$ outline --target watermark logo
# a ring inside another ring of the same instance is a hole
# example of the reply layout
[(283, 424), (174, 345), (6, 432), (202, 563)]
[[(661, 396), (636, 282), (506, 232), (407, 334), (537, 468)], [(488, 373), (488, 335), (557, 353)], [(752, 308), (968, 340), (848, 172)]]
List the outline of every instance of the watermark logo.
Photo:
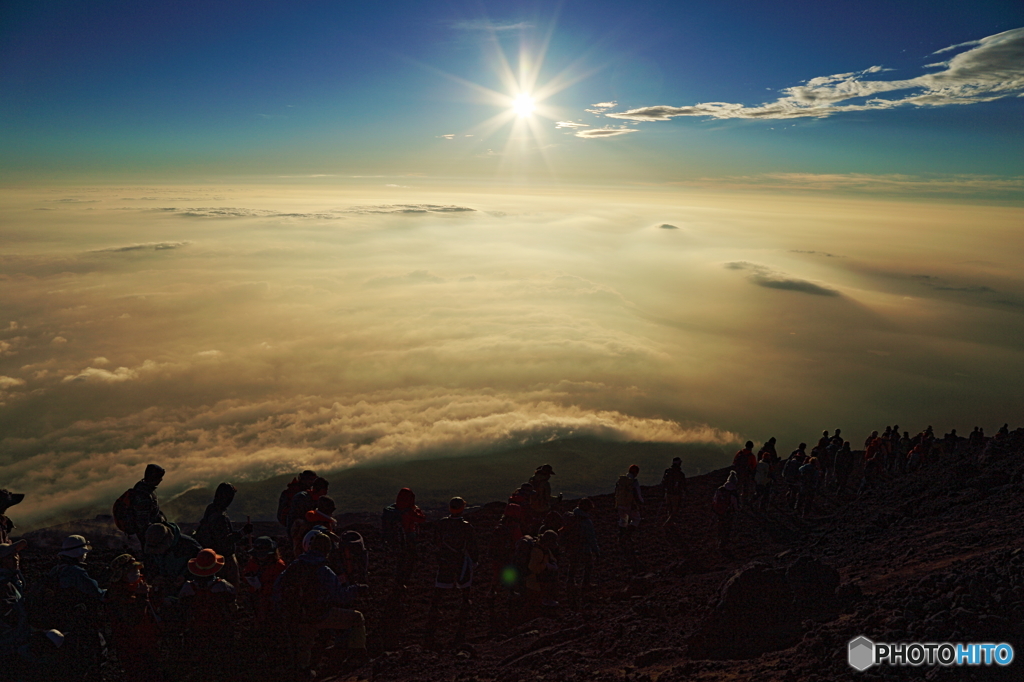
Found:
[(874, 664), (874, 643), (864, 636), (860, 636), (855, 639), (850, 641), (848, 645), (848, 661), (851, 666), (859, 671), (863, 671)]
[(848, 643), (848, 664), (858, 671), (863, 671), (874, 665), (905, 666), (935, 665), (950, 666), (954, 665), (987, 666), (993, 665), (1006, 666), (1014, 660), (1014, 651), (1012, 646), (1006, 643), (877, 643), (863, 636), (859, 636)]

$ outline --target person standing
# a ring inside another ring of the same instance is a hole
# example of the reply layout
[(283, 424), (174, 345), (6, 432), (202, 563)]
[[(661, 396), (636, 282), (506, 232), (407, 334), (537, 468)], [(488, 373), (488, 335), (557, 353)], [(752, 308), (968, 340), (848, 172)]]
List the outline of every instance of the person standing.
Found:
[(734, 457), (732, 469), (737, 475), (737, 483), (739, 490), (741, 507), (752, 504), (753, 492), (753, 476), (757, 463), (753, 450), (754, 442), (747, 440), (744, 448), (737, 452)]
[(644, 501), (639, 482), (637, 478), (640, 470), (639, 466), (635, 464), (630, 466), (626, 475), (621, 475), (616, 483), (614, 497), (618, 519), (618, 532), (620, 545), (623, 549), (629, 568), (634, 572), (643, 568), (636, 551), (636, 544)]
[[(438, 563), (434, 593), (428, 616), (428, 623), (436, 623), (444, 592), (454, 589), (461, 591), (461, 606), (455, 636), (455, 643), (459, 644), (464, 640), (466, 624), (472, 604), (470, 597), (474, 571), (479, 558), (474, 529), (463, 516), (466, 505), (464, 498), (456, 497), (449, 501), (449, 515), (434, 523), (434, 544), (437, 549)], [(436, 628), (432, 627), (428, 633), (428, 640), (432, 641)]]
[(735, 514), (740, 509), (740, 502), (738, 492), (738, 477), (734, 471), (729, 474), (727, 482), (717, 489), (712, 498), (712, 511), (716, 514), (718, 521), (718, 548), (722, 554), (728, 556), (729, 552), (728, 546), (730, 542), (732, 526)]
[(665, 470), (661, 484), (665, 497), (665, 502), (668, 510), (668, 514), (665, 523), (678, 521), (681, 510), (682, 499), (686, 491), (686, 477), (681, 468), (682, 461), (680, 457), (674, 457), (671, 466)]
[(132, 489), (129, 498), (129, 509), (130, 523), (139, 542), (141, 548), (145, 547), (146, 531), (152, 524), (165, 523), (167, 519), (161, 510), (155, 489), (161, 484), (165, 474), (165, 469), (157, 464), (148, 464), (145, 469), (143, 480), (138, 481)]

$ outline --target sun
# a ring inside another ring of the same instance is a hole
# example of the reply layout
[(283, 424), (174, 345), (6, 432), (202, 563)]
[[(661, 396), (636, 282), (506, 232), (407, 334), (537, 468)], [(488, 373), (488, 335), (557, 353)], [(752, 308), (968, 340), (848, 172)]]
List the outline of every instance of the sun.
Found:
[(517, 96), (513, 101), (512, 108), (515, 114), (519, 117), (528, 117), (532, 115), (536, 108), (535, 99), (529, 95), (524, 93)]

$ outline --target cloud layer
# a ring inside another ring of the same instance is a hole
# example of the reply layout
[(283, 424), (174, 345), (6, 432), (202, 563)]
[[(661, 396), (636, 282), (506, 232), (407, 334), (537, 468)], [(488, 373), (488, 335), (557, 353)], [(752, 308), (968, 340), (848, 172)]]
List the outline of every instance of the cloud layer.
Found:
[[(1000, 424), (1023, 410), (1017, 377), (1024, 374), (1024, 281), (1011, 242), (1021, 223), (1020, 209), (1005, 207), (712, 193), (623, 191), (493, 194), (378, 187), (347, 192), (288, 186), (0, 191), (0, 244), (0, 311), (0, 482), (31, 495), (19, 509), (19, 522), (112, 499), (152, 460), (168, 466), (167, 494), (228, 479), (259, 478), (308, 466), (329, 469), (382, 458), (457, 455), (577, 435), (620, 440), (724, 443), (777, 436), (784, 445), (837, 425), (854, 434), (897, 420), (909, 428)], [(167, 197), (157, 205), (243, 207), (230, 217), (124, 207), (124, 196)], [(46, 201), (65, 196), (91, 198), (92, 203)], [(343, 214), (344, 222), (294, 218)]]
[(713, 102), (684, 106), (657, 105), (636, 108), (618, 113), (596, 110), (607, 117), (635, 121), (665, 121), (677, 117), (702, 117), (714, 119), (769, 119), (824, 118), (840, 113), (889, 109), (908, 106), (931, 107), (987, 102), (1024, 93), (1024, 28), (1018, 28), (972, 42), (946, 48), (938, 53), (967, 46), (971, 48), (942, 63), (929, 65), (942, 70), (909, 79), (884, 80), (870, 77), (887, 71), (882, 66), (874, 66), (864, 70), (812, 78), (804, 84), (783, 89), (784, 95), (775, 101), (756, 106), (748, 106), (735, 103)]

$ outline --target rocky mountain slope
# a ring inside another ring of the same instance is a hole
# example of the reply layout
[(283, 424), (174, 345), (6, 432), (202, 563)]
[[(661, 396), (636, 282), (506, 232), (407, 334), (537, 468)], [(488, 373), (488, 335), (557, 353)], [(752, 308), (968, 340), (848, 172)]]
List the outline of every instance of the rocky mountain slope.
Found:
[[(617, 545), (612, 495), (596, 496), (594, 517), (602, 552), (595, 569), (596, 587), (575, 604), (568, 601), (513, 623), (491, 619), (484, 589), (476, 587), (464, 645), (453, 643), (459, 604), (453, 595), (435, 622), (427, 622), (435, 564), (428, 552), (409, 588), (404, 616), (388, 621), (398, 630), (398, 646), (381, 650), (382, 606), (391, 575), (373, 515), (348, 516), (341, 521), (365, 534), (372, 550), (371, 581), (376, 596), (365, 605), (374, 664), (340, 676), (326, 671), (320, 679), (445, 682), (590, 681), (673, 682), (685, 680), (750, 680), (1021, 679), (1023, 660), (1006, 667), (873, 668), (859, 674), (847, 665), (847, 642), (861, 634), (879, 642), (1010, 642), (1019, 653), (1024, 642), (1024, 432), (1023, 428), (983, 453), (943, 454), (916, 473), (890, 477), (866, 493), (819, 494), (815, 511), (805, 519), (774, 503), (767, 513), (743, 510), (736, 519), (731, 553), (727, 557), (717, 550), (716, 521), (708, 505), (714, 490), (726, 480), (725, 469), (690, 479), (681, 524), (660, 526), (658, 489), (645, 488), (650, 499), (640, 541), (644, 570), (631, 576)], [(33, 548), (26, 554), (26, 571), (31, 574), (45, 566), (52, 543), (70, 527), (32, 533)], [(483, 546), (504, 505), (496, 501), (467, 513)], [(97, 526), (85, 532), (110, 537), (114, 546), (101, 546), (91, 558), (90, 569), (99, 579), (119, 543)], [(265, 670), (240, 669), (238, 679), (277, 679)], [(485, 561), (478, 575), (490, 574)], [(105, 677), (118, 679), (113, 666)], [(269, 524), (256, 532), (277, 531)]]

